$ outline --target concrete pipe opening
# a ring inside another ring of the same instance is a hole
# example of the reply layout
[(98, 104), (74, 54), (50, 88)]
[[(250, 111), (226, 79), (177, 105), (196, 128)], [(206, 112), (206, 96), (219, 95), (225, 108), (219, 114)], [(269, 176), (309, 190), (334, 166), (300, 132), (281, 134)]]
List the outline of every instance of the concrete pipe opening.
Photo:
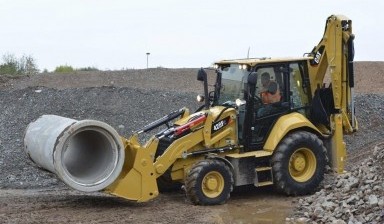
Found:
[(113, 128), (103, 122), (91, 120), (78, 121), (53, 115), (44, 115), (28, 126), (25, 137), (25, 150), (30, 156), (32, 160), (40, 166), (54, 173), (68, 185), (75, 189), (88, 192), (102, 190), (114, 182), (120, 174), (124, 161), (124, 149), (121, 138)]
[(118, 148), (112, 136), (106, 131), (98, 127), (88, 127), (79, 130), (70, 136), (59, 150), (55, 154), (56, 169), (60, 172), (63, 172), (63, 178), (65, 182), (73, 182), (77, 185), (88, 187), (99, 185), (106, 181), (112, 174), (117, 164), (118, 156)]

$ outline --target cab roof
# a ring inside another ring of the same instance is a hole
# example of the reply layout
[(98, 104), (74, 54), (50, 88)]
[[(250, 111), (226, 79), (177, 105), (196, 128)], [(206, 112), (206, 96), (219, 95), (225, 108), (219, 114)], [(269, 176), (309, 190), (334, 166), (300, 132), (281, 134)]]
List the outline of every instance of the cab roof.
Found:
[(237, 59), (223, 60), (215, 62), (215, 64), (221, 65), (228, 64), (246, 64), (252, 66), (263, 63), (281, 62), (300, 61), (306, 61), (314, 58), (312, 57), (296, 57), (276, 58), (269, 58), (266, 57), (262, 58), (251, 58)]

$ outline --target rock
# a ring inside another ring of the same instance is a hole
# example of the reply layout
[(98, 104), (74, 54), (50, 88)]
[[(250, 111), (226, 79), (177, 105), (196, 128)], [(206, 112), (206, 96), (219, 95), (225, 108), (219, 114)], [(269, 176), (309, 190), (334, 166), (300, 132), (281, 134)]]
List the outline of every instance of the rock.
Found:
[(373, 156), (376, 157), (377, 157), (380, 151), (380, 148), (376, 145), (374, 148), (373, 152)]
[(329, 201), (324, 201), (326, 202), (323, 202), (321, 206), (325, 209), (330, 210), (335, 207), (335, 204), (333, 202)]
[(311, 204), (313, 202), (313, 198), (311, 197), (307, 197), (306, 199), (306, 203), (307, 202)]
[(343, 190), (343, 192), (349, 192), (351, 189), (351, 184), (350, 186), (349, 184), (345, 186)]
[(361, 215), (357, 215), (359, 216), (356, 216), (357, 221), (361, 223), (365, 223), (365, 220), (363, 216)]
[(350, 204), (351, 202), (355, 201), (357, 197), (355, 196), (357, 195), (353, 195), (349, 197), (346, 201), (346, 203)]
[(337, 212), (334, 216), (334, 217), (339, 219), (340, 218), (342, 217), (343, 213), (339, 212)]
[(358, 191), (356, 195), (360, 198), (364, 197), (364, 195), (362, 191)]
[(359, 184), (359, 178), (354, 178), (354, 176), (351, 180), (350, 178), (350, 187), (353, 188), (357, 187)]
[(14, 181), (16, 178), (16, 176), (11, 174), (12, 175), (8, 175), (7, 178), (9, 181)]
[(123, 125), (119, 125), (118, 128), (120, 129), (124, 129), (126, 127)]
[(344, 183), (342, 179), (341, 179), (337, 182), (336, 187), (339, 188), (342, 186), (343, 186)]
[(313, 214), (317, 217), (322, 217), (324, 213), (324, 209), (323, 211), (322, 207), (319, 206), (314, 209)]
[(378, 204), (379, 208), (383, 209), (384, 207), (384, 199), (383, 198), (379, 200), (378, 199)]
[(295, 220), (296, 222), (295, 223), (301, 224), (305, 224), (309, 222), (310, 220), (309, 219), (304, 217), (301, 217)]
[(368, 204), (372, 206), (379, 204), (378, 203), (378, 199), (376, 195), (370, 195), (368, 199)]
[(364, 183), (366, 184), (370, 184), (376, 181), (374, 180), (365, 180)]
[(333, 219), (332, 224), (346, 224), (346, 222), (340, 219), (336, 219), (338, 220), (334, 220)]

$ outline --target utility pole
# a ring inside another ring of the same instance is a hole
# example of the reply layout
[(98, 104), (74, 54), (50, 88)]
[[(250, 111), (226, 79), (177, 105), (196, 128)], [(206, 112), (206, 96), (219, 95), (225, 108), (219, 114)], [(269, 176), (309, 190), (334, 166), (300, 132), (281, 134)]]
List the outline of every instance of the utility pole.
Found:
[(147, 57), (147, 70), (148, 68), (148, 60), (150, 53), (151, 52), (148, 52), (146, 53)]

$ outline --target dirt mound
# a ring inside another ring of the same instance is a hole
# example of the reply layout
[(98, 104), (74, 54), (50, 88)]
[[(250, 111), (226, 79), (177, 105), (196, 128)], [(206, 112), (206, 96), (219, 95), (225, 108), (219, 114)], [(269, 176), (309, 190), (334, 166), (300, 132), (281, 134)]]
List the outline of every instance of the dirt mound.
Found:
[[(108, 71), (76, 72), (72, 74), (58, 74), (50, 73), (13, 78), (7, 77), (0, 77), (0, 89), (23, 89), (29, 87), (45, 87), (57, 89), (96, 87), (108, 86), (117, 87), (130, 87), (143, 89), (160, 90), (166, 90), (186, 92), (196, 92), (200, 93), (202, 90), (202, 84), (196, 80), (197, 68), (183, 68), (179, 69), (157, 68), (145, 69), (117, 71)], [(355, 88), (357, 92), (366, 93), (384, 93), (384, 62), (355, 62), (354, 66), (355, 70)], [(207, 70), (210, 78), (214, 78), (214, 71)]]
[(355, 71), (355, 87), (357, 92), (368, 93), (384, 93), (384, 62), (356, 62), (354, 67)]
[[(202, 84), (196, 80), (198, 69), (178, 69), (156, 68), (153, 69), (130, 70), (118, 71), (103, 71), (81, 72), (77, 72), (69, 74), (62, 74), (48, 73), (31, 76), (18, 77), (13, 79), (5, 78), (2, 84), (0, 81), (0, 89), (14, 90), (23, 89), (29, 87), (44, 87), (62, 90), (63, 89), (76, 88), (99, 87), (107, 86), (114, 87), (129, 87), (148, 90), (167, 90), (183, 92), (202, 92)], [(209, 76), (213, 78), (214, 74)]]

